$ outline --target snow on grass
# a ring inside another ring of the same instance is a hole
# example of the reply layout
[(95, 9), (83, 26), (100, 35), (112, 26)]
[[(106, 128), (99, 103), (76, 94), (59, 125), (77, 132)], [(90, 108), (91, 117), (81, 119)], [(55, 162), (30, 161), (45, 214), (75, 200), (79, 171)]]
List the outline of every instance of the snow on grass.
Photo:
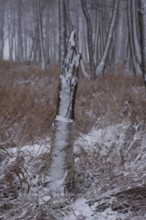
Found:
[[(77, 152), (79, 150), (80, 146), (84, 148), (87, 152), (97, 152), (100, 150), (100, 153), (105, 154), (112, 144), (113, 143), (118, 143), (118, 145), (122, 143), (123, 143), (124, 133), (125, 129), (129, 127), (130, 122), (127, 122), (123, 121), (123, 123), (120, 123), (112, 126), (108, 126), (104, 128), (97, 129), (96, 127), (93, 127), (89, 133), (85, 135), (81, 135), (79, 139), (75, 141), (75, 150), (73, 151)], [(101, 150), (97, 146), (98, 143), (98, 146), (102, 146)]]
[(69, 220), (67, 219), (74, 220), (75, 220), (80, 217), (85, 217), (89, 219), (90, 220), (93, 214), (93, 212), (86, 202), (86, 199), (84, 198), (80, 198), (76, 200), (70, 207), (71, 211), (68, 216), (65, 217), (64, 220)]
[[(122, 204), (122, 211), (118, 209), (118, 201), (116, 193), (128, 190), (132, 190), (135, 187), (140, 187), (146, 184), (146, 176), (144, 172), (146, 168), (145, 162), (146, 156), (145, 146), (146, 136), (142, 129), (138, 129), (137, 125), (133, 124), (127, 120), (123, 120), (123, 122), (105, 127), (93, 127), (89, 133), (85, 135), (81, 135), (79, 139), (75, 141), (75, 155), (77, 171), (82, 179), (83, 181), (79, 187), (83, 188), (79, 194), (75, 195), (74, 200), (68, 197), (64, 198), (58, 198), (58, 201), (54, 201), (49, 191), (48, 178), (44, 173), (48, 159), (48, 155), (50, 148), (50, 140), (40, 142), (36, 144), (24, 146), (20, 148), (12, 148), (8, 150), (10, 156), (7, 161), (1, 162), (1, 177), (4, 177), (3, 167), (14, 165), (18, 155), (23, 155), (25, 164), (22, 169), (30, 185), (30, 189), (28, 194), (24, 194), (24, 190), (20, 193), (19, 191), (17, 196), (19, 196), (12, 202), (17, 204), (15, 218), (28, 220), (27, 211), (31, 210), (30, 219), (36, 219), (37, 211), (39, 208), (45, 211), (45, 213), (51, 213), (54, 219), (61, 220), (114, 220), (145, 219), (145, 216), (140, 217), (140, 213), (137, 217), (134, 217), (135, 213), (130, 211), (125, 212)], [(87, 155), (82, 163), (82, 148), (86, 151)], [(0, 217), (5, 215), (5, 219), (10, 219), (11, 214), (8, 215), (0, 211)], [(134, 200), (136, 195), (140, 198), (138, 191), (134, 191), (135, 195), (130, 195)], [(116, 200), (117, 210), (116, 212), (112, 207)], [(1, 205), (5, 201), (12, 201), (9, 199), (2, 198)], [(124, 193), (126, 204), (130, 205), (128, 199)], [(123, 155), (125, 164), (121, 165)], [(19, 183), (18, 177), (14, 184)], [(23, 213), (20, 212), (20, 206), (23, 210)], [(43, 219), (52, 219), (47, 217)], [(80, 164), (84, 164), (83, 168)], [(23, 181), (21, 185), (25, 185)], [(134, 206), (138, 206), (137, 202)], [(30, 203), (32, 207), (28, 207)], [(142, 199), (142, 204), (144, 203)]]
[(125, 215), (117, 213), (116, 211), (112, 211), (110, 206), (109, 208), (108, 208), (103, 211), (97, 212), (96, 209), (97, 203), (91, 206), (89, 206), (87, 200), (84, 198), (79, 198), (70, 206), (71, 211), (68, 216), (65, 217), (64, 220), (78, 220), (82, 219), (93, 220), (111, 220), (124, 219)]
[(31, 156), (29, 155), (36, 156), (37, 156), (46, 152), (49, 152), (50, 148), (50, 140), (48, 137), (48, 139), (44, 141), (42, 140), (38, 143), (36, 143), (32, 145), (27, 145), (20, 147), (9, 148), (9, 151), (10, 153), (15, 155), (21, 152), (24, 152), (22, 153), (26, 156)]

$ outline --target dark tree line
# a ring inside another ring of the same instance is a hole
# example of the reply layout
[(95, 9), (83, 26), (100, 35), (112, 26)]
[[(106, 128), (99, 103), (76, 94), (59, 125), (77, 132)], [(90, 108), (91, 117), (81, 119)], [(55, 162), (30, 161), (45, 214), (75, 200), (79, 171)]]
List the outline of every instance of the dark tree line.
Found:
[(81, 62), (82, 69), (86, 76), (85, 67), (87, 72), (92, 75), (103, 75), (106, 68), (121, 68), (127, 73), (141, 74), (141, 57), (139, 16), (137, 4), (137, 0), (110, 0), (106, 1), (100, 0), (40, 0), (0, 0), (0, 59), (18, 60), (28, 62), (38, 62), (42, 64), (42, 69), (46, 68), (49, 63), (55, 63), (62, 62), (66, 52), (66, 43), (73, 25), (76, 29), (78, 49), (81, 53), (83, 63)]

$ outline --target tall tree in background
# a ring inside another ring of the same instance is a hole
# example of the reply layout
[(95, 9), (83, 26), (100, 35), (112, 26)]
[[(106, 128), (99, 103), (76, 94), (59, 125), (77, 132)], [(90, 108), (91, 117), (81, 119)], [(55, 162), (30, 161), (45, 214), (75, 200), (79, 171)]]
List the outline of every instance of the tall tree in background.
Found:
[(144, 81), (145, 89), (146, 87), (146, 0), (139, 0), (137, 1), (138, 5), (138, 8), (140, 13), (141, 19), (141, 41), (142, 45), (141, 49), (142, 53), (142, 70)]
[(17, 34), (18, 44), (17, 51), (16, 56), (17, 54), (17, 60), (22, 61), (23, 61), (23, 48), (22, 33), (22, 0), (18, 0), (17, 5), (17, 19), (18, 25), (16, 26), (17, 30)]
[(72, 191), (74, 187), (74, 163), (73, 152), (74, 118), (74, 114), (75, 94), (78, 81), (78, 76), (77, 76), (80, 59), (80, 54), (78, 54), (76, 50), (75, 33), (73, 29), (70, 38), (67, 50), (67, 54), (63, 63), (60, 77), (58, 97), (57, 104), (57, 112), (56, 117), (54, 123), (54, 128), (52, 140), (50, 156), (51, 158), (49, 171), (50, 179), (49, 186), (50, 190), (54, 196), (59, 196), (64, 194), (65, 190)]
[(5, 8), (4, 3), (5, 5), (4, 1), (1, 1), (0, 4), (0, 59), (3, 59), (3, 55), (4, 45), (4, 39), (5, 41), (4, 37), (5, 39), (4, 32), (4, 24), (5, 26), (4, 21), (4, 12), (5, 12), (3, 8), (4, 6)]
[(96, 68), (96, 75), (103, 75), (104, 73), (104, 72), (106, 65), (109, 52), (113, 37), (113, 33), (116, 21), (117, 13), (118, 5), (120, 0), (115, 0), (114, 5), (113, 15), (111, 20), (111, 24), (110, 25), (108, 34), (106, 43), (104, 51), (100, 61)]
[(41, 61), (41, 66), (43, 71), (46, 67), (46, 64), (45, 55), (43, 41), (43, 31), (42, 22), (42, 18), (40, 6), (40, 0), (36, 0), (37, 16), (38, 25), (39, 41), (40, 45)]
[(129, 33), (129, 37), (130, 51), (132, 64), (133, 70), (135, 74), (139, 74), (141, 73), (140, 64), (139, 47), (137, 36), (136, 19), (136, 2), (132, 0), (128, 0), (130, 1), (127, 1), (128, 14), (128, 23)]
[[(102, 74), (105, 68), (111, 68), (111, 71), (120, 64), (123, 70), (125, 70), (126, 74), (132, 73), (139, 74), (141, 73), (141, 56), (139, 36), (139, 27), (137, 19), (138, 14), (136, 4), (136, 0), (110, 0), (106, 1), (100, 0), (50, 0), (6, 0), (0, 0), (0, 55), (1, 59), (6, 58), (10, 60), (16, 60), (34, 62), (41, 62), (43, 70), (47, 62), (54, 63), (62, 62), (65, 55), (66, 47), (66, 39), (69, 32), (68, 18), (70, 17), (71, 23), (75, 26), (78, 33), (77, 45), (82, 54), (81, 69), (84, 76), (87, 77), (92, 74)], [(114, 12), (116, 14), (116, 7), (119, 1), (119, 4), (118, 10), (118, 16), (113, 16)], [(90, 74), (87, 74), (85, 67), (87, 68), (90, 67)], [(112, 18), (116, 25), (113, 25)]]
[(124, 24), (127, 24), (127, 2), (124, 0), (120, 0), (119, 5), (119, 16), (117, 16), (117, 29), (115, 35), (115, 59), (115, 64), (123, 66), (126, 59), (127, 48), (128, 40), (128, 26)]
[(87, 37), (88, 43), (89, 59), (90, 69), (91, 75), (94, 75), (94, 57), (93, 53), (94, 55), (93, 46), (93, 35), (92, 28), (91, 19), (87, 9), (86, 2), (86, 0), (81, 0), (81, 1), (83, 12), (85, 16), (87, 24)]
[(60, 62), (62, 65), (65, 56), (66, 50), (66, 36), (67, 38), (66, 32), (67, 34), (66, 25), (65, 9), (65, 0), (59, 0), (59, 11), (60, 27), (59, 25), (60, 29), (60, 45), (59, 43), (60, 49), (59, 47), (60, 51)]

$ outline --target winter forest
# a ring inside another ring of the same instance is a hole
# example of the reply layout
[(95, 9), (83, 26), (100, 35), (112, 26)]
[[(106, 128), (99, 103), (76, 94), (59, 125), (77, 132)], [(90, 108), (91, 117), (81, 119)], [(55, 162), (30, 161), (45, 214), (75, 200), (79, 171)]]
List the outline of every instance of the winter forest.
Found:
[(146, 111), (146, 0), (0, 0), (0, 220), (146, 220)]

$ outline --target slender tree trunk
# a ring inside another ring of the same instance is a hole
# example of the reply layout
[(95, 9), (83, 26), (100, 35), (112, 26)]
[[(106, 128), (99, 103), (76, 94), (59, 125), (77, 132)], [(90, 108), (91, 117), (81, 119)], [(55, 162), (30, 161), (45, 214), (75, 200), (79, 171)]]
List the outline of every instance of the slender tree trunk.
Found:
[(3, 59), (3, 55), (4, 45), (4, 10), (2, 11), (0, 11), (1, 15), (0, 13), (0, 59)]
[(100, 11), (99, 12), (99, 37), (100, 35), (99, 40), (99, 44), (97, 45), (99, 45), (98, 49), (99, 47), (98, 57), (101, 57), (104, 51), (105, 42), (104, 38), (105, 40), (105, 35), (103, 30), (104, 28), (103, 29), (104, 25), (103, 18), (104, 17), (103, 12), (104, 8), (104, 4), (103, 0), (99, 0)]
[(18, 45), (16, 45), (17, 47), (17, 52), (18, 50), (17, 55), (17, 60), (22, 61), (23, 61), (23, 48), (22, 33), (22, 11), (21, 7), (22, 9), (22, 4), (21, 0), (18, 0), (18, 4), (17, 15), (18, 22), (17, 27), (17, 33)]
[(59, 58), (60, 56), (60, 62), (62, 66), (63, 62), (63, 61), (65, 57), (66, 51), (66, 26), (65, 11), (65, 1), (63, 0), (59, 0), (59, 11), (60, 27), (59, 25), (60, 29), (59, 31), (60, 33), (60, 53)]
[(137, 40), (133, 38), (136, 38), (136, 32), (135, 34), (136, 28), (134, 31), (133, 26), (135, 21), (136, 22), (134, 18), (135, 18), (135, 8), (133, 7), (135, 3), (135, 2), (132, 1), (134, 0), (129, 0), (128, 2), (127, 0), (128, 8), (128, 18), (129, 34), (129, 38), (130, 48), (132, 61), (134, 73), (136, 74), (140, 74), (141, 72), (141, 71), (138, 60), (137, 56), (138, 51), (136, 50), (137, 48), (137, 42), (134, 41)]
[(81, 0), (81, 1), (83, 12), (85, 16), (87, 24), (87, 35), (88, 45), (89, 55), (89, 59), (90, 67), (91, 75), (94, 75), (94, 58), (93, 53), (94, 55), (93, 46), (93, 37), (92, 28), (91, 19), (87, 9), (86, 2), (85, 0)]
[(43, 38), (42, 23), (42, 18), (40, 8), (40, 0), (36, 0), (37, 14), (38, 25), (39, 39), (40, 45), (41, 59), (41, 64), (42, 70), (46, 69), (46, 65), (45, 56), (43, 42)]
[(119, 64), (123, 66), (125, 60), (126, 54), (127, 41), (128, 35), (128, 28), (125, 24), (127, 23), (127, 2), (125, 0), (121, 0), (119, 4), (119, 15), (117, 21), (118, 19), (118, 24), (116, 33), (115, 38), (116, 36), (115, 43), (115, 54), (114, 63), (119, 65)]
[(142, 46), (141, 44), (142, 48), (141, 46), (142, 56), (142, 70), (144, 82), (145, 87), (146, 89), (146, 0), (138, 0), (137, 2), (139, 7), (139, 11), (141, 16), (141, 40)]
[(105, 48), (101, 59), (99, 64), (98, 65), (96, 69), (96, 75), (103, 75), (104, 73), (104, 72), (106, 65), (107, 59), (111, 44), (113, 35), (114, 28), (116, 21), (118, 5), (120, 0), (115, 0), (113, 14), (109, 30), (107, 39)]
[(51, 147), (51, 158), (49, 172), (50, 178), (49, 187), (52, 195), (56, 197), (64, 194), (65, 191), (72, 191), (74, 188), (74, 169), (73, 146), (74, 122), (74, 112), (75, 94), (78, 80), (77, 73), (79, 65), (80, 59), (80, 55), (76, 51), (75, 37), (75, 33), (73, 29), (70, 37), (67, 54), (63, 63), (60, 78), (59, 87), (58, 104), (56, 117), (54, 123), (54, 128)]
[(140, 69), (140, 73), (142, 73), (141, 66), (140, 68), (141, 60), (141, 55), (140, 44), (139, 35), (138, 20), (138, 13), (136, 1), (134, 1), (133, 5), (132, 3), (133, 18), (133, 26), (132, 24), (133, 31), (133, 35), (134, 47), (136, 55), (136, 58)]
[(99, 51), (99, 47), (98, 46), (100, 34), (99, 27), (100, 27), (99, 20), (100, 5), (100, 3), (98, 2), (96, 2), (96, 15), (95, 22), (96, 20), (95, 24), (96, 22), (95, 30), (94, 45), (94, 49), (95, 47), (94, 52), (94, 63), (97, 63), (99, 56), (98, 55)]

